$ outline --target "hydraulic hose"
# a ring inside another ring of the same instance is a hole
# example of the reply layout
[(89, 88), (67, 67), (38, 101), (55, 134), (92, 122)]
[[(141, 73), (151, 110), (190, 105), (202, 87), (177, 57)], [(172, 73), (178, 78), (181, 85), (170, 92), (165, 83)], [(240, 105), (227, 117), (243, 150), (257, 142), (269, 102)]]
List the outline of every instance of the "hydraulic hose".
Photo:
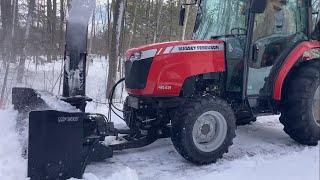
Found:
[(125, 80), (125, 78), (120, 79), (117, 83), (116, 81), (115, 85), (112, 88), (109, 94), (109, 116), (108, 114), (109, 118), (107, 118), (111, 120), (111, 111), (117, 116), (122, 119), (124, 118), (122, 117), (116, 112), (113, 110), (115, 109), (121, 112), (123, 112), (123, 110), (121, 110), (114, 105), (113, 103), (113, 99), (115, 91), (117, 86)]

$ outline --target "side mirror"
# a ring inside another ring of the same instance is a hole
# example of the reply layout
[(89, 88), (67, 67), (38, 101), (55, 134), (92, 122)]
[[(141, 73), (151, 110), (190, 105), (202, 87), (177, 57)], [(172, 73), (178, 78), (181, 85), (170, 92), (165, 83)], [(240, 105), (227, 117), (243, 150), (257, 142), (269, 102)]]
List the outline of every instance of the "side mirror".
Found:
[(186, 8), (185, 8), (181, 6), (180, 12), (179, 23), (180, 26), (184, 26), (186, 12)]
[(267, 0), (252, 0), (250, 9), (251, 13), (263, 13), (265, 10), (267, 6)]

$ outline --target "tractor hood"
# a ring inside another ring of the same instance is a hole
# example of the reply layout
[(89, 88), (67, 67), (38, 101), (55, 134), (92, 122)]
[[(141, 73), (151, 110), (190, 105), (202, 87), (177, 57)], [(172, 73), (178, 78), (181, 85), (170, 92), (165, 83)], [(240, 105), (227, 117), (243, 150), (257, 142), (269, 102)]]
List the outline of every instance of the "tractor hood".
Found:
[(126, 60), (145, 59), (161, 55), (166, 55), (174, 53), (196, 52), (215, 51), (219, 51), (224, 50), (224, 42), (221, 40), (190, 40), (186, 41), (178, 41), (159, 43), (141, 46), (136, 48), (129, 49), (126, 53)]
[(225, 52), (224, 41), (218, 40), (191, 40), (193, 41), (170, 42), (160, 43), (143, 46), (128, 50), (126, 55), (125, 68), (125, 74), (126, 88), (129, 94), (148, 96), (179, 96), (179, 95), (184, 84), (187, 79), (199, 75), (213, 73), (220, 73), (225, 71)]

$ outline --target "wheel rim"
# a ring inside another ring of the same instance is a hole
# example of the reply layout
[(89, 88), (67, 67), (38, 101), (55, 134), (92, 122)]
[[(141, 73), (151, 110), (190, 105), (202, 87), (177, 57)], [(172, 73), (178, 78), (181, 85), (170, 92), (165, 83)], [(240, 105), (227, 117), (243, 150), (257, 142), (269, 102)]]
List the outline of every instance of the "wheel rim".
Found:
[(314, 119), (318, 126), (320, 126), (320, 86), (319, 86), (316, 91), (314, 97), (313, 109), (313, 113)]
[(216, 111), (209, 111), (204, 113), (196, 120), (196, 121), (193, 127), (193, 129), (192, 134), (194, 143), (198, 149), (204, 152), (211, 152), (219, 148), (223, 143), (226, 137), (228, 128), (227, 129), (227, 124), (226, 120), (222, 114)]

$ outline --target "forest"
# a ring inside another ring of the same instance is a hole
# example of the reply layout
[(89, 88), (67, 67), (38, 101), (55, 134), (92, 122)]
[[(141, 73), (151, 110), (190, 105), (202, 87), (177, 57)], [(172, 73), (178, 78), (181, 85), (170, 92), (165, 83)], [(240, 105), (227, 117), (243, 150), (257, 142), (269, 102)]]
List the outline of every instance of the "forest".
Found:
[[(29, 87), (33, 85), (29, 76), (28, 78), (28, 67), (26, 62), (37, 65), (45, 65), (63, 59), (65, 44), (66, 23), (68, 18), (68, 12), (71, 7), (71, 0), (1, 0), (0, 29), (0, 103), (7, 104), (10, 96), (11, 86), (16, 83)], [(114, 84), (117, 72), (122, 73), (122, 64), (120, 63), (127, 49), (146, 44), (168, 41), (172, 41), (191, 38), (195, 14), (190, 12), (190, 20), (187, 27), (179, 27), (179, 13), (181, 4), (188, 2), (183, 0), (172, 0), (168, 1), (160, 0), (98, 0), (88, 26), (88, 55), (91, 60), (103, 57), (108, 61), (109, 65), (106, 71), (111, 68), (109, 79), (104, 83)], [(47, 91), (51, 91), (48, 84), (44, 84), (39, 88)], [(50, 81), (51, 86), (55, 86), (54, 82)], [(191, 10), (195, 11), (197, 7), (192, 7)], [(62, 78), (59, 74), (54, 78)], [(62, 82), (58, 79), (59, 87)], [(61, 93), (55, 91), (56, 95)], [(113, 22), (121, 22), (120, 24)]]
[[(105, 91), (108, 92), (117, 79), (123, 76), (123, 60), (126, 50), (142, 45), (160, 42), (173, 41), (193, 38), (194, 27), (198, 6), (188, 6), (185, 26), (179, 26), (179, 14), (182, 3), (191, 3), (192, 0), (97, 0), (96, 5), (88, 26), (88, 56), (91, 61), (98, 58), (104, 58), (108, 65), (104, 71), (109, 74), (105, 83)], [(39, 70), (38, 65), (46, 66), (49, 63), (54, 63), (63, 59), (65, 44), (66, 24), (68, 17), (68, 11), (72, 8), (70, 4), (71, 0), (1, 0), (0, 27), (0, 100), (1, 104), (8, 104), (10, 99), (11, 87), (16, 84), (23, 86), (31, 87), (35, 85), (29, 82), (35, 77), (28, 76), (28, 63), (35, 64), (36, 74)], [(230, 16), (223, 16), (220, 19), (218, 15), (227, 12), (233, 17), (237, 17), (239, 13), (234, 9), (239, 9), (240, 1), (230, 1), (226, 4), (216, 2), (214, 17), (219, 19), (218, 24), (223, 24), (226, 20), (226, 26), (240, 22), (240, 19), (230, 19)], [(61, 94), (60, 90), (62, 85), (61, 74), (53, 74), (52, 80), (48, 78), (45, 71), (39, 73), (49, 80), (37, 88), (57, 94)], [(229, 31), (231, 27), (218, 26), (212, 23), (211, 31)], [(319, 9), (319, 0), (311, 0), (315, 9)], [(314, 15), (315, 19), (319, 18), (319, 15)], [(229, 7), (233, 11), (226, 11)], [(201, 35), (202, 39), (206, 35)], [(59, 86), (57, 91), (55, 86)], [(51, 71), (57, 71), (57, 69)]]

